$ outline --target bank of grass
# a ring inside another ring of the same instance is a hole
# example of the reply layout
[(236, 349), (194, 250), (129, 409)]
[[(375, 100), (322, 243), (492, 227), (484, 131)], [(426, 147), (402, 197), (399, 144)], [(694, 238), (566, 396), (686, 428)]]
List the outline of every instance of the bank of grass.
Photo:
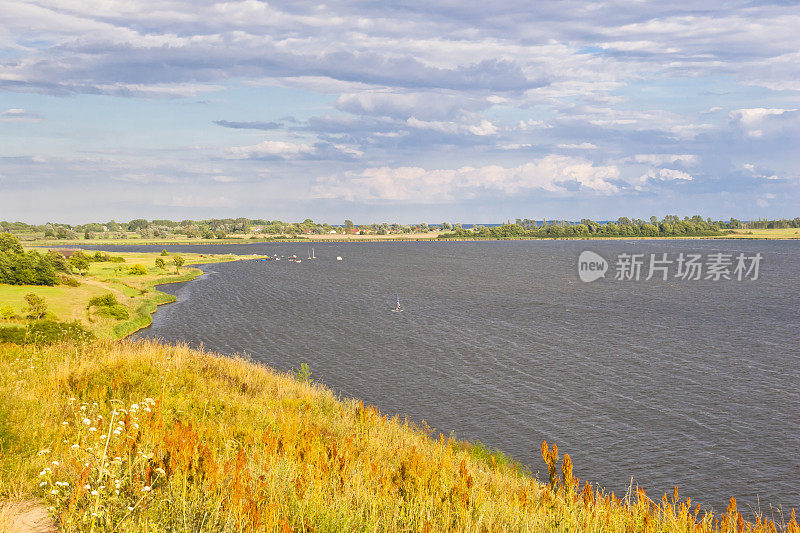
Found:
[[(21, 499), (37, 497), (44, 501), (63, 531), (709, 531), (775, 531), (774, 525), (759, 517), (755, 523), (746, 524), (733, 503), (723, 515), (700, 514), (690, 502), (673, 495), (651, 501), (641, 489), (622, 499), (580, 485), (573, 475), (571, 461), (548, 446), (541, 447), (550, 478), (546, 486), (485, 448), (432, 435), (395, 417), (391, 419), (357, 401), (338, 399), (330, 390), (239, 359), (148, 341), (135, 343), (102, 341), (91, 344), (40, 347), (0, 345), (0, 498)], [(779, 528), (800, 533), (793, 516)]]
[[(82, 275), (69, 276), (80, 284), (75, 287), (66, 285), (48, 286), (20, 286), (0, 284), (0, 303), (11, 306), (17, 316), (6, 320), (0, 319), (0, 327), (27, 324), (24, 295), (33, 293), (44, 298), (47, 304), (48, 317), (61, 321), (78, 321), (99, 338), (120, 339), (138, 330), (148, 326), (158, 305), (175, 301), (175, 297), (157, 290), (156, 285), (193, 280), (203, 272), (188, 265), (214, 263), (253, 258), (263, 256), (237, 256), (229, 254), (212, 254), (182, 253), (185, 263), (178, 272), (171, 262), (174, 255), (162, 256), (158, 253), (111, 253), (114, 257), (122, 258), (122, 262), (91, 262), (88, 270)], [(111, 294), (129, 311), (130, 318), (122, 321), (104, 315), (101, 308), (89, 306), (89, 300), (94, 297)], [(145, 267), (145, 274), (132, 274), (129, 267), (137, 264)], [(156, 258), (165, 259), (165, 268), (155, 267)]]

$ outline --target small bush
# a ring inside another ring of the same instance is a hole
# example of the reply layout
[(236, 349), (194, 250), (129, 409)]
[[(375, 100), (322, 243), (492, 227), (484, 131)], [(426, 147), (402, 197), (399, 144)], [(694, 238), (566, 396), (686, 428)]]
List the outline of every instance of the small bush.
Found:
[(44, 316), (47, 311), (47, 307), (46, 300), (42, 297), (34, 293), (28, 293), (23, 297), (28, 305), (27, 310), (30, 318), (38, 319)]
[(115, 304), (113, 305), (101, 307), (100, 312), (101, 315), (110, 317), (114, 318), (118, 320), (126, 320), (130, 317), (130, 313), (127, 307), (121, 304)]
[(7, 320), (13, 319), (16, 316), (14, 308), (9, 304), (4, 304), (0, 309), (0, 317)]
[(104, 295), (91, 298), (89, 301), (89, 306), (111, 306), (119, 304), (119, 303), (114, 294), (110, 293)]
[(135, 264), (128, 268), (128, 273), (132, 275), (143, 275), (147, 274), (147, 268), (143, 265), (139, 264)]
[(120, 256), (110, 256), (108, 260), (109, 262), (116, 263), (124, 263), (125, 261), (124, 257)]
[(71, 277), (63, 274), (57, 274), (57, 280), (58, 284), (72, 287), (76, 287), (80, 285), (78, 281)]

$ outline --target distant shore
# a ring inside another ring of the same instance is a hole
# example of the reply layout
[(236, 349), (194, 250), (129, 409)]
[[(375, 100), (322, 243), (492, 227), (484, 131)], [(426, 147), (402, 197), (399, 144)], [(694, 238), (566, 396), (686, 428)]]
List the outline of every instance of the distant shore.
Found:
[(180, 245), (221, 245), (244, 244), (271, 244), (284, 242), (313, 244), (318, 243), (398, 242), (428, 242), (530, 240), (589, 240), (593, 241), (612, 240), (681, 240), (708, 239), (715, 240), (738, 239), (755, 240), (800, 240), (800, 229), (796, 228), (774, 229), (733, 230), (733, 232), (715, 236), (668, 236), (662, 237), (618, 236), (544, 237), (513, 237), (500, 239), (475, 237), (441, 238), (442, 232), (378, 235), (308, 235), (293, 237), (275, 235), (265, 236), (250, 235), (237, 238), (213, 239), (108, 239), (38, 240), (24, 241), (25, 246), (48, 247), (117, 246), (148, 245), (157, 246)]

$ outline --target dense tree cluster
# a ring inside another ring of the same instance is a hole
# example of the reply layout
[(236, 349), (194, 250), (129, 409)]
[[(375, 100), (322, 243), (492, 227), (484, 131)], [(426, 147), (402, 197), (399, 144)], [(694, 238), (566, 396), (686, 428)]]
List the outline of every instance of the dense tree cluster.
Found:
[(15, 285), (47, 285), (51, 286), (56, 284), (56, 266), (61, 267), (61, 262), (54, 265), (51, 254), (44, 254), (34, 251), (25, 252), (22, 247), (18, 238), (10, 233), (0, 233), (0, 283)]
[(653, 216), (649, 222), (638, 219), (633, 220), (623, 217), (614, 222), (599, 223), (585, 218), (578, 225), (560, 221), (543, 221), (541, 225), (533, 221), (525, 220), (494, 227), (479, 226), (469, 229), (456, 229), (451, 233), (442, 234), (439, 238), (474, 238), (497, 239), (522, 238), (572, 238), (595, 237), (683, 237), (714, 236), (722, 234), (720, 226), (699, 216), (681, 219), (670, 214), (660, 221)]

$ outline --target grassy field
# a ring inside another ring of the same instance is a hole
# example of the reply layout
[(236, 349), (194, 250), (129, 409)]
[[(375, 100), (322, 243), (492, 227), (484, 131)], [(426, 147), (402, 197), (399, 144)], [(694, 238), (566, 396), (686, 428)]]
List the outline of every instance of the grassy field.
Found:
[[(45, 298), (50, 316), (60, 321), (77, 320), (101, 338), (121, 338), (151, 323), (150, 316), (158, 305), (174, 301), (174, 297), (153, 288), (158, 284), (190, 280), (202, 274), (200, 270), (186, 265), (221, 262), (250, 258), (254, 256), (185, 253), (180, 255), (187, 261), (178, 274), (172, 262), (172, 256), (163, 257), (156, 253), (112, 253), (124, 259), (123, 263), (103, 262), (92, 262), (86, 274), (70, 276), (80, 284), (77, 288), (61, 284), (53, 287), (33, 286), (0, 285), (0, 303), (11, 306), (18, 317), (8, 320), (0, 319), (0, 327), (7, 325), (18, 325), (26, 323), (24, 294), (33, 293)], [(129, 310), (130, 318), (122, 321), (103, 315), (101, 309), (87, 307), (91, 297), (112, 293), (121, 304)], [(137, 264), (144, 266), (147, 273), (139, 275), (130, 273), (128, 268)], [(155, 267), (155, 260), (160, 257), (167, 263), (166, 268)]]
[[(431, 434), (430, 429), (385, 416), (355, 400), (337, 398), (329, 389), (241, 360), (154, 342), (99, 341), (92, 344), (43, 347), (0, 345), (0, 500), (41, 500), (62, 531), (86, 532), (205, 531), (577, 531), (610, 532), (775, 531), (774, 526), (760, 517), (746, 525), (733, 500), (724, 515), (705, 514), (676, 493), (651, 500), (641, 488), (619, 498), (578, 482), (570, 458), (543, 443), (542, 455), (549, 482), (543, 484), (503, 457), (480, 447)], [(778, 527), (793, 533), (800, 533), (792, 513)]]
[(800, 229), (796, 228), (783, 228), (781, 229), (763, 229), (741, 230), (736, 230), (731, 234), (726, 237), (730, 238), (761, 239), (800, 239)]

